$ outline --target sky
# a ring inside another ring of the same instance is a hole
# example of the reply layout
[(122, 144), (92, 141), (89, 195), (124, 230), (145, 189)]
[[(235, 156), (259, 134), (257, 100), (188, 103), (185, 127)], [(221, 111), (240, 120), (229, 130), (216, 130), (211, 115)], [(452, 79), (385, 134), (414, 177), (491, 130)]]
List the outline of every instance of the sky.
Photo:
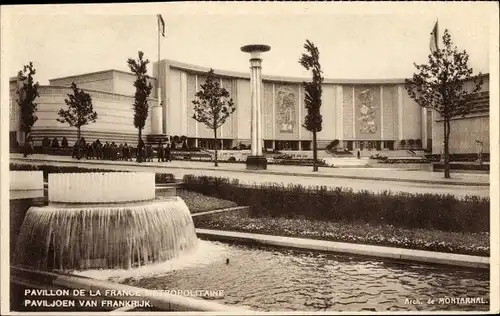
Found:
[(489, 72), (490, 30), (490, 18), (496, 7), (490, 3), (372, 3), (174, 3), (137, 5), (131, 4), (35, 6), (2, 7), (2, 51), (6, 60), (4, 75), (13, 76), (29, 61), (33, 61), (37, 71), (36, 79), (42, 84), (48, 84), (48, 79), (110, 69), (127, 70), (126, 58), (136, 58), (138, 49), (152, 62), (158, 60), (158, 35), (156, 14), (161, 14), (166, 22), (166, 38), (161, 38), (161, 57), (201, 66), (249, 73), (249, 55), (240, 51), (240, 46), (257, 43), (270, 45), (272, 50), (263, 54), (263, 75), (310, 77), (298, 62), (306, 39), (313, 41), (319, 49), (322, 68), (326, 78), (342, 79), (402, 78), (411, 76), (414, 71), (413, 63), (425, 63), (429, 52), (429, 37), (434, 24), (438, 19), (440, 38), (446, 27), (450, 31), (454, 44), (470, 53), (469, 65), (477, 72)]

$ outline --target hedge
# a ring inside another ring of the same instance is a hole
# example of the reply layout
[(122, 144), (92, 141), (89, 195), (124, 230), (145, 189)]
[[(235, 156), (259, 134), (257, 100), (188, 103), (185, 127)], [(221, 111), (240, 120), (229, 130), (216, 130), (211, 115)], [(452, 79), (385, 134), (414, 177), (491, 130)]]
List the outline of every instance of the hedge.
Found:
[[(315, 159), (307, 158), (301, 158), (299, 159), (275, 159), (268, 163), (270, 164), (287, 165), (306, 166), (313, 166), (314, 160)], [(317, 159), (316, 161), (318, 166), (328, 166), (325, 161), (321, 159)]]
[(184, 188), (193, 191), (227, 200), (233, 201), (240, 205), (247, 205), (251, 207), (251, 216), (267, 216), (293, 218), (305, 218), (313, 220), (330, 220), (340, 222), (361, 222), (374, 224), (389, 225), (405, 228), (422, 228), (446, 231), (465, 232), (489, 232), (489, 215), (490, 203), (489, 198), (483, 198), (475, 196), (468, 196), (462, 199), (458, 199), (452, 195), (396, 193), (388, 192), (376, 193), (368, 191), (353, 192), (353, 190), (339, 187), (331, 189), (324, 187), (305, 187), (301, 185), (264, 184), (258, 185), (240, 185), (236, 179), (201, 176), (185, 175), (183, 181)]
[[(463, 170), (484, 171), (490, 171), (490, 164), (482, 164), (472, 163), (468, 164), (464, 163), (451, 163), (449, 164), (450, 170)], [(444, 169), (444, 164), (442, 163), (433, 163), (433, 171), (443, 171)]]
[[(92, 168), (85, 168), (70, 166), (63, 166), (41, 165), (16, 164), (10, 163), (10, 171), (43, 171), (43, 175), (44, 181), (48, 181), (48, 173), (81, 173), (104, 172), (128, 172), (130, 171), (119, 170), (115, 170)], [(155, 183), (160, 184), (168, 183), (172, 183), (176, 182), (175, 175), (168, 173), (155, 173)]]
[[(477, 153), (470, 153), (466, 154), (450, 154), (449, 156), (450, 162), (473, 162), (477, 161), (478, 157)], [(426, 154), (425, 157), (431, 161), (435, 162), (439, 162), (442, 155), (438, 154)], [(482, 156), (483, 162), (489, 162), (490, 160), (490, 154), (488, 153), (483, 153)]]

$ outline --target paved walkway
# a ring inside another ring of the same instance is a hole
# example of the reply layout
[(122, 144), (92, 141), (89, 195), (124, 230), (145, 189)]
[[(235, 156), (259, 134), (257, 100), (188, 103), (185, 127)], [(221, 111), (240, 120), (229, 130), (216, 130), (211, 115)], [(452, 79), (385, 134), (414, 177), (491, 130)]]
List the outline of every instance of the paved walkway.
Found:
[(243, 183), (253, 183), (280, 182), (286, 184), (299, 183), (303, 185), (322, 185), (330, 187), (342, 186), (351, 188), (357, 191), (361, 190), (378, 191), (388, 190), (415, 193), (428, 193), (451, 194), (459, 196), (470, 195), (489, 196), (489, 174), (464, 174), (452, 173), (452, 179), (444, 179), (442, 172), (412, 171), (390, 168), (320, 168), (318, 172), (312, 172), (312, 167), (274, 165), (268, 165), (268, 170), (262, 171), (252, 171), (246, 170), (245, 164), (237, 163), (220, 163), (218, 167), (214, 167), (212, 162), (188, 161), (156, 162), (141, 163), (120, 161), (86, 160), (75, 160), (70, 157), (62, 156), (35, 155), (24, 158), (19, 154), (11, 154), (11, 162), (16, 163), (28, 162), (37, 164), (70, 165), (99, 168), (135, 170), (149, 170), (157, 172), (166, 172), (173, 173), (179, 180), (186, 174), (214, 176), (237, 178)]

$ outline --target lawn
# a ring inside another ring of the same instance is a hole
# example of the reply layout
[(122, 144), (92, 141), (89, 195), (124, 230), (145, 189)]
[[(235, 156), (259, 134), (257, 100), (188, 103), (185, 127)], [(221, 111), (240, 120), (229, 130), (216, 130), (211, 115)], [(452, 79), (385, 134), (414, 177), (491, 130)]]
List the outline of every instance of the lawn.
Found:
[(228, 212), (194, 219), (196, 228), (213, 229), (254, 233), (316, 239), (394, 247), (463, 254), (485, 256), (489, 256), (489, 233), (472, 233), (448, 232), (437, 230), (409, 228), (400, 228), (390, 225), (382, 225), (349, 222), (345, 223), (331, 221), (276, 217), (252, 217), (247, 214)]

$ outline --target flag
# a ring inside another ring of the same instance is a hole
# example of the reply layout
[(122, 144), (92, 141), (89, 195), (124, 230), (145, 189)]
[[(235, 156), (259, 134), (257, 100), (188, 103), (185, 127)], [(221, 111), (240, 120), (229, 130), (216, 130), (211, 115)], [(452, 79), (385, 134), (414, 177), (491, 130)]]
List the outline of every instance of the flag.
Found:
[(161, 15), (162, 14), (157, 14), (158, 22), (158, 29), (162, 36), (165, 37), (165, 23)]
[(438, 49), (438, 21), (436, 21), (436, 22), (431, 33), (430, 34), (430, 49), (432, 53)]

